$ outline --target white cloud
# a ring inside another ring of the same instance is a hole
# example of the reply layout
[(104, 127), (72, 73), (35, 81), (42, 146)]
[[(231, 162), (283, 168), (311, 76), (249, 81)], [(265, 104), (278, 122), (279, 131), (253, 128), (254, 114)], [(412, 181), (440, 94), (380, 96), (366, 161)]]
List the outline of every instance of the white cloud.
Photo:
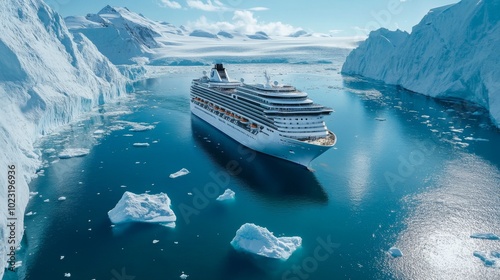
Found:
[(229, 9), (223, 4), (223, 3), (218, 0), (207, 0), (206, 2), (199, 0), (187, 0), (186, 2), (189, 7), (202, 10), (205, 11), (213, 12), (220, 11), (225, 11)]
[(247, 10), (254, 11), (265, 11), (269, 10), (268, 8), (264, 7), (254, 7)]
[(159, 0), (160, 4), (160, 6), (165, 7), (171, 8), (174, 9), (181, 9), (182, 7), (178, 2), (169, 0)]
[(209, 22), (206, 17), (203, 16), (195, 22), (188, 23), (188, 26), (193, 29), (200, 29), (214, 33), (218, 32), (221, 30), (229, 32), (236, 32), (242, 34), (253, 34), (258, 31), (262, 31), (271, 36), (286, 36), (299, 30), (302, 28), (296, 28), (291, 25), (280, 22), (259, 22), (257, 18), (255, 18), (253, 12), (248, 10), (238, 10), (234, 12), (231, 22), (225, 21), (213, 22)]

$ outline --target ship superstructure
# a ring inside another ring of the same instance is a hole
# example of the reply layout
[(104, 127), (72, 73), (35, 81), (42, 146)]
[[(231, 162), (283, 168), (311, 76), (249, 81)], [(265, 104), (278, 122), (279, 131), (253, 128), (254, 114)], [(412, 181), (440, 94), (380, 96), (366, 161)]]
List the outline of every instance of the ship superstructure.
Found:
[(193, 80), (191, 87), (191, 112), (196, 115), (243, 145), (260, 152), (294, 162), (307, 167), (312, 160), (333, 146), (336, 142), (336, 135), (328, 130), (323, 119), (327, 115), (331, 114), (333, 110), (309, 100), (307, 93), (299, 91), (295, 87), (287, 85), (280, 85), (276, 82), (271, 84), (269, 75), (265, 74), (266, 84), (250, 84), (231, 80), (222, 64), (215, 64), (208, 77), (206, 73), (202, 78)]

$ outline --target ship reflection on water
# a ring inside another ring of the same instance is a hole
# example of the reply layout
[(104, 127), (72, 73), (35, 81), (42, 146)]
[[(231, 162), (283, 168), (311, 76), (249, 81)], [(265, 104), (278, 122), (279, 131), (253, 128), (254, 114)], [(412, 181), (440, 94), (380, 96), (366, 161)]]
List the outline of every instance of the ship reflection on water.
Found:
[(297, 164), (266, 155), (247, 148), (222, 133), (194, 115), (192, 115), (191, 121), (193, 137), (198, 146), (204, 151), (215, 164), (223, 168), (232, 176), (239, 179), (250, 189), (268, 198), (278, 200), (285, 200), (289, 201), (295, 199), (305, 202), (318, 203), (326, 203), (328, 199), (327, 195), (312, 172)]

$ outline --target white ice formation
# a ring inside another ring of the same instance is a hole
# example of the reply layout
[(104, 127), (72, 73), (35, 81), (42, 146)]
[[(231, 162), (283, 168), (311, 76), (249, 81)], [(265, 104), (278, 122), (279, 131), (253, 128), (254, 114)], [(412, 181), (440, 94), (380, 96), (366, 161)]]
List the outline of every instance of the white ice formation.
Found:
[[(35, 152), (33, 144), (38, 138), (71, 121), (96, 106), (107, 102), (125, 93), (126, 81), (117, 69), (97, 49), (86, 37), (80, 34), (71, 34), (60, 16), (40, 0), (1, 0), (0, 5), (0, 101), (2, 105), (0, 120), (0, 167), (15, 166), (16, 172), (16, 214), (17, 218), (16, 237), (17, 246), (23, 235), (23, 217), (28, 198), (28, 184), (40, 164), (39, 154)], [(7, 208), (7, 176), (0, 176), (0, 243), (0, 262), (2, 267), (7, 264), (6, 257), (7, 230), (6, 226)], [(5, 271), (0, 268), (0, 279)]]
[(412, 29), (411, 34), (399, 30), (391, 31), (384, 28), (371, 32), (367, 40), (349, 54), (342, 68), (342, 73), (352, 75), (360, 75), (371, 79), (383, 81), (388, 84), (399, 85), (411, 91), (439, 98), (461, 99), (475, 103), (489, 110), (492, 121), (500, 127), (500, 66), (500, 56), (497, 52), (500, 48), (500, 7), (498, 0), (463, 0), (458, 3), (433, 9)]
[(230, 244), (237, 250), (246, 252), (269, 258), (284, 260), (287, 260), (297, 248), (301, 246), (302, 241), (301, 237), (296, 236), (292, 237), (276, 237), (266, 228), (258, 226), (252, 223), (246, 223), (239, 228)]
[(123, 195), (114, 208), (107, 213), (112, 223), (117, 224), (134, 222), (155, 223), (159, 223), (166, 226), (175, 227), (176, 216), (171, 207), (171, 201), (167, 194), (161, 193), (152, 195), (150, 194), (135, 194), (127, 191)]

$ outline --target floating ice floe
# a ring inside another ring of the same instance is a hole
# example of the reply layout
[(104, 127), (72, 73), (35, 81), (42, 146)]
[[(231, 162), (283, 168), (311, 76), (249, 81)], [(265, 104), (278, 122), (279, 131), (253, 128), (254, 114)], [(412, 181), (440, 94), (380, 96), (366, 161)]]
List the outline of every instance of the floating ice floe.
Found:
[(230, 243), (235, 249), (246, 252), (269, 258), (287, 260), (296, 249), (301, 246), (302, 238), (297, 236), (291, 237), (276, 237), (266, 228), (258, 226), (252, 223), (246, 223), (238, 229), (234, 238)]
[(186, 279), (190, 276), (188, 275), (183, 272), (182, 273), (180, 276), (181, 279)]
[(471, 141), (480, 141), (489, 142), (489, 139), (479, 138), (469, 137), (465, 137), (464, 140)]
[(167, 194), (163, 193), (153, 195), (147, 194), (136, 194), (126, 191), (115, 207), (108, 212), (108, 215), (112, 223), (117, 224), (133, 222), (158, 223), (170, 227), (175, 227), (176, 215), (170, 207), (171, 205), (171, 201)]
[(177, 177), (186, 175), (190, 173), (188, 169), (182, 168), (182, 169), (176, 172), (169, 175), (170, 178), (177, 178)]
[(216, 200), (221, 201), (233, 199), (235, 198), (235, 192), (230, 189), (226, 189), (225, 192), (218, 197), (217, 198)]
[(151, 145), (148, 143), (133, 143), (133, 146), (136, 147), (148, 147)]
[(50, 199), (45, 199), (43, 202), (47, 203), (50, 202)]
[(66, 197), (64, 196), (62, 196), (57, 199), (60, 201), (65, 201), (66, 199)]
[(402, 257), (403, 255), (402, 251), (399, 248), (395, 247), (391, 247), (388, 251), (388, 252), (391, 256), (395, 258)]
[(135, 123), (130, 123), (132, 127), (129, 131), (140, 132), (154, 129), (156, 127), (153, 125), (147, 125)]
[(481, 239), (496, 240), (500, 240), (499, 236), (496, 235), (492, 233), (475, 233), (469, 236), (472, 238)]
[(71, 277), (71, 273), (64, 273), (64, 277), (68, 277), (67, 278)]
[(481, 260), (486, 267), (500, 268), (500, 253), (499, 251), (485, 252), (480, 251), (476, 251), (472, 254)]
[(81, 157), (86, 155), (90, 153), (90, 151), (89, 149), (81, 148), (69, 148), (64, 150), (58, 155), (60, 159), (66, 159), (76, 157)]
[(159, 240), (153, 240), (152, 243), (155, 244), (159, 242)]

